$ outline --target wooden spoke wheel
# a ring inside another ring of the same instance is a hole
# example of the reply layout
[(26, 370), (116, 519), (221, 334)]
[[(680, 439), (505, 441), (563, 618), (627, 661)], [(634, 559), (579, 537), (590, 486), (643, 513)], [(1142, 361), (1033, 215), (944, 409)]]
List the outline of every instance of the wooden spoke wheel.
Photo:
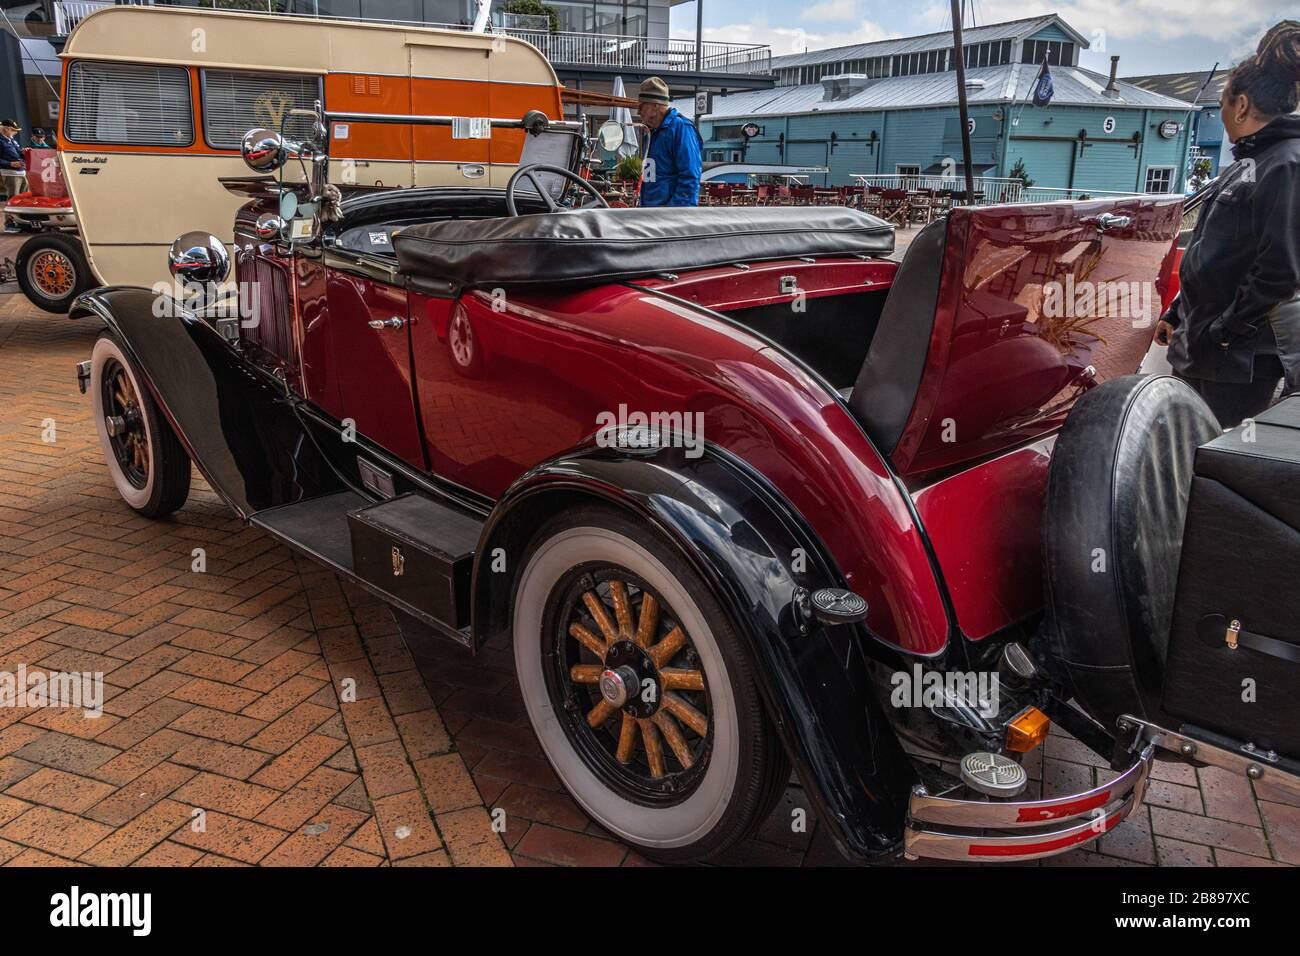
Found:
[(511, 610), (515, 663), (523, 703), (545, 754), (569, 794), (600, 826), (664, 863), (706, 860), (747, 836), (766, 816), (789, 780), (789, 766), (763, 709), (747, 651), (713, 593), (671, 542), (621, 511), (593, 504), (561, 511), (536, 531), (521, 560)]
[(135, 510), (148, 517), (161, 517), (173, 512), (185, 502), (190, 487), (191, 464), (186, 450), (159, 409), (126, 351), (112, 333), (104, 331), (96, 341), (91, 354), (90, 393), (93, 399), (93, 418), (110, 476), (123, 500)]
[(549, 609), (554, 631), (551, 686), (557, 713), (563, 713), (569, 734), (612, 785), (634, 799), (651, 804), (676, 802), (688, 796), (709, 758), (709, 693), (699, 656), (672, 609), (626, 569), (606, 565), (574, 569), (555, 593), (555, 606)]
[(131, 380), (122, 364), (114, 357), (106, 361), (101, 382), (101, 397), (105, 414), (104, 426), (114, 456), (124, 476), (134, 488), (143, 489), (148, 481), (149, 461), (149, 441), (138, 396)]

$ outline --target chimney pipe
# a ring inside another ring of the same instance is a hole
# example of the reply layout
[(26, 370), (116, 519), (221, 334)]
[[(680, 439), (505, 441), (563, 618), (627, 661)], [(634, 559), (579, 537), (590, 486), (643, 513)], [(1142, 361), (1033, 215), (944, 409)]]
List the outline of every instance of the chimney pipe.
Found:
[(1111, 63), (1109, 80), (1105, 90), (1107, 92), (1118, 92), (1118, 88), (1116, 82), (1118, 68), (1120, 57), (1113, 54), (1110, 58)]

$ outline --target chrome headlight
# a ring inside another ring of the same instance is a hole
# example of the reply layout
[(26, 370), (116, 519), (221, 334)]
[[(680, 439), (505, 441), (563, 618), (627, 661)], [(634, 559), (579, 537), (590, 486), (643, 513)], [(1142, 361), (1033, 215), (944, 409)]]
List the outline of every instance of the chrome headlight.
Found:
[(205, 285), (224, 281), (230, 272), (230, 258), (225, 245), (215, 236), (202, 232), (190, 232), (178, 237), (172, 244), (168, 253), (169, 271), (180, 283)]
[(245, 163), (253, 170), (260, 173), (270, 173), (280, 168), (286, 161), (288, 152), (284, 138), (276, 131), (264, 128), (253, 128), (245, 134), (241, 143), (241, 154)]
[(284, 232), (285, 220), (275, 213), (267, 212), (258, 216), (254, 229), (258, 237), (264, 240), (273, 241), (282, 238)]

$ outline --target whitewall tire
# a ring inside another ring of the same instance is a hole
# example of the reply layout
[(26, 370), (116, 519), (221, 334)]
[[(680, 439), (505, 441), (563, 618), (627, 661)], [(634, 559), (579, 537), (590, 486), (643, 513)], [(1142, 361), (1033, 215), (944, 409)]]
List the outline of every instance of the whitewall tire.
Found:
[(766, 816), (788, 779), (788, 765), (765, 716), (743, 646), (707, 588), (670, 546), (618, 511), (592, 506), (552, 520), (533, 538), (516, 585), (513, 624), (515, 662), (525, 706), (546, 756), (571, 795), (599, 825), (654, 858), (669, 862), (689, 862), (712, 857), (748, 834)]
[(92, 352), (90, 384), (95, 426), (110, 475), (120, 495), (129, 506), (148, 517), (162, 517), (182, 506), (188, 495), (191, 473), (189, 457), (142, 381), (131, 360), (113, 335), (105, 331), (96, 341)]

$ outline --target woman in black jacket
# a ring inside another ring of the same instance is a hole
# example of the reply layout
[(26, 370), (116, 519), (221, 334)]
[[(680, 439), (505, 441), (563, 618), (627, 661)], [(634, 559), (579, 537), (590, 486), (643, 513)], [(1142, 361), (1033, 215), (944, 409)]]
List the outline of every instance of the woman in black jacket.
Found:
[(1180, 266), (1180, 294), (1158, 324), (1155, 341), (1170, 345), (1169, 358), (1176, 375), (1189, 383), (1206, 401), (1226, 429), (1266, 409), (1285, 374), (1287, 391), (1300, 390), (1300, 115), (1294, 114), (1300, 99), (1300, 23), (1285, 20), (1267, 32), (1255, 54), (1231, 70), (1221, 98), (1221, 116), (1237, 162), (1221, 174), (1206, 201)]

